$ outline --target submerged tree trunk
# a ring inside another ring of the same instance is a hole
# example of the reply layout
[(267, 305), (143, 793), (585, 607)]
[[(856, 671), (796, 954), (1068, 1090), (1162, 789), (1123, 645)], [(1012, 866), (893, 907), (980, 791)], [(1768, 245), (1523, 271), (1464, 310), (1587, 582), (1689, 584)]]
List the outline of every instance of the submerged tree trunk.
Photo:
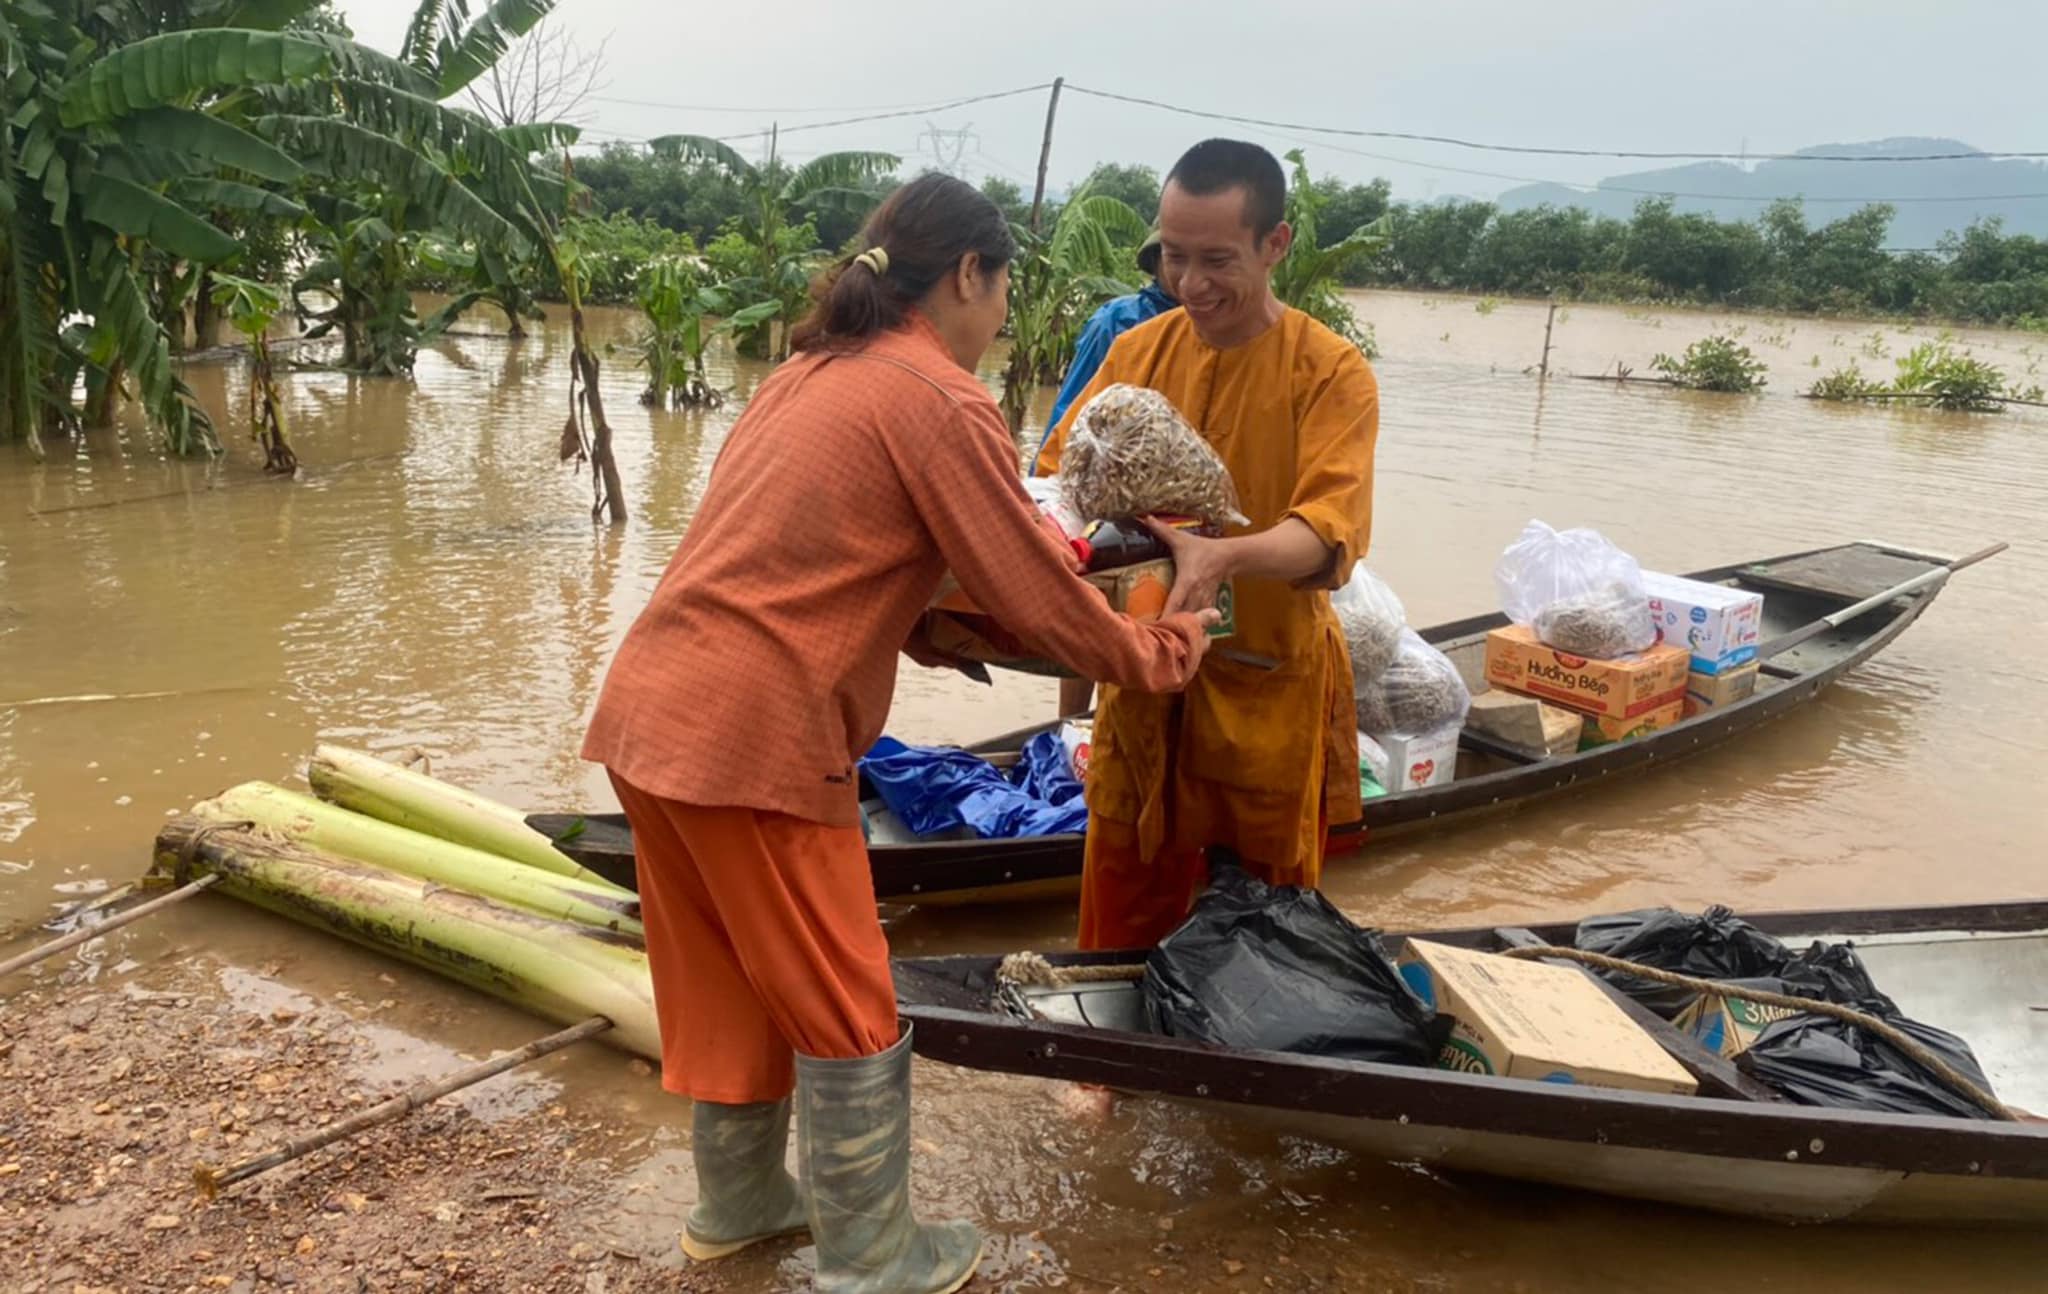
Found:
[(582, 399), (589, 418), (592, 466), (600, 494), (593, 507), (593, 517), (607, 511), (612, 524), (624, 523), (628, 517), (621, 480), (612, 447), (612, 433), (605, 416), (599, 383), (600, 367), (596, 354), (587, 341), (581, 304), (572, 300), (570, 305), (573, 343), (573, 362), (582, 384)]
[(298, 463), (289, 441), (286, 418), (275, 382), (271, 355), (265, 334), (259, 330), (251, 339), (253, 362), (251, 393), (252, 417), (258, 441), (265, 450), (265, 472), (287, 475), (296, 474)]
[(112, 426), (114, 411), (118, 404), (126, 368), (116, 359), (105, 371), (102, 380), (96, 384), (88, 380), (86, 401), (82, 417), (82, 425), (90, 430)]
[(1034, 376), (1029, 370), (1031, 366), (1021, 347), (1014, 347), (1003, 374), (1004, 385), (1000, 404), (1012, 436), (1021, 432), (1035, 386)]

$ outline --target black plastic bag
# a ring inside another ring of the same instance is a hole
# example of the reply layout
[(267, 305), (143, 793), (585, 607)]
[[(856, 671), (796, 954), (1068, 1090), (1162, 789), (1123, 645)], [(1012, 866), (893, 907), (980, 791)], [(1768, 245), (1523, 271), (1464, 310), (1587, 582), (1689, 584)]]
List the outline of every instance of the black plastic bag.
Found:
[(1148, 1019), (1156, 1033), (1237, 1047), (1417, 1066), (1433, 1065), (1452, 1022), (1418, 1001), (1381, 949), (1376, 932), (1355, 925), (1317, 891), (1294, 886), (1272, 887), (1248, 875), (1221, 851), (1211, 852), (1211, 887), (1198, 899), (1188, 920), (1148, 954), (1142, 988)]
[(1795, 955), (1775, 973), (1783, 993), (1859, 1008), (1888, 1016), (1897, 1014), (1898, 1008), (1890, 998), (1879, 991), (1853, 946), (1847, 943), (1827, 944), (1816, 941), (1805, 950)]
[[(1815, 1014), (1798, 1014), (1772, 1023), (1736, 1059), (1737, 1067), (1796, 1102), (1809, 1105), (1895, 1113), (1990, 1119), (1996, 1117), (1953, 1089), (1877, 1035), (1854, 1024)], [(1901, 1017), (1886, 1002), (1856, 1004), (1911, 1036), (1988, 1093), (1992, 1088), (1965, 1041), (1943, 1030)]]
[[(1716, 904), (1697, 917), (1662, 907), (1586, 919), (1576, 928), (1574, 947), (1689, 976), (1712, 979), (1751, 979), (1776, 974), (1793, 956), (1782, 942), (1734, 916), (1728, 908)], [(1615, 987), (1668, 1020), (1677, 1016), (1699, 995), (1692, 990), (1654, 982), (1621, 972), (1602, 970), (1596, 972)]]

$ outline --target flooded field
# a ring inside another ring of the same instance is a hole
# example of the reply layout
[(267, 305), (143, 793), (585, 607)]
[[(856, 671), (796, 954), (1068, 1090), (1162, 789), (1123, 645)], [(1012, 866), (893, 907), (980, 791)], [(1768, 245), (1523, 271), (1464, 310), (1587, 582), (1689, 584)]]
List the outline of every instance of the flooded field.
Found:
[[(1980, 416), (1809, 403), (1793, 393), (1850, 358), (1876, 374), (1937, 328), (1573, 306), (1558, 312), (1549, 384), (1525, 375), (1543, 349), (1543, 304), (1375, 294), (1359, 299), (1384, 348), (1373, 561), (1421, 625), (1491, 609), (1493, 559), (1528, 518), (1600, 528), (1654, 569), (1688, 569), (1865, 537), (1953, 555), (2005, 538), (2012, 551), (1957, 578), (1902, 640), (1813, 705), (1731, 748), (1591, 794), (1434, 837), (1403, 837), (1329, 872), (1329, 891), (1359, 921), (1396, 927), (1530, 921), (1660, 902), (1781, 908), (2048, 896), (2038, 779), (2048, 747), (2048, 666), (2037, 646), (2048, 566), (2048, 412)], [(730, 403), (708, 414), (643, 410), (634, 375), (610, 365), (606, 390), (634, 520), (615, 531), (588, 523), (588, 481), (556, 465), (567, 335), (557, 319), (525, 341), (463, 336), (422, 354), (413, 383), (301, 372), (287, 392), (304, 479), (267, 481), (242, 440), (217, 464), (165, 462), (145, 438), (98, 435), (72, 455), (36, 465), (17, 447), (0, 454), (0, 926), (36, 923), (141, 871), (163, 818), (237, 780), (295, 781), (315, 740), (433, 752), (436, 772), (521, 806), (611, 808), (602, 773), (575, 755), (605, 664), (681, 535), (731, 421), (763, 370), (724, 362)], [(2014, 1288), (2038, 1282), (2048, 1243), (2029, 1236), (1780, 1229), (1369, 1163), (1241, 1121), (1125, 1101), (1103, 1126), (1075, 1121), (1049, 1086), (928, 1066), (919, 1069), (922, 1200), (976, 1218), (993, 1236), (982, 1288), (1720, 1289), (1734, 1278), (1764, 1289)], [(208, 898), (110, 939), (91, 959), (101, 985), (142, 984), (172, 958), (199, 965), (224, 999), (389, 1000), (365, 1080), (416, 1076), (540, 1032), (516, 1014), (228, 902)], [(479, 1117), (511, 1119), (556, 1101), (606, 1126), (620, 1240), (659, 1254), (691, 1194), (682, 1108), (616, 1056), (594, 1049), (546, 1063), (473, 1102)], [(1052, 713), (1053, 685), (1010, 676), (988, 688), (906, 666), (890, 731), (910, 741), (971, 741)], [(1733, 328), (1772, 368), (1767, 394), (1740, 398), (1578, 380)], [(1008, 951), (1072, 939), (1069, 906), (895, 916), (898, 951)], [(2048, 338), (1966, 332), (1957, 340), (2029, 383)], [(245, 379), (227, 364), (188, 375), (231, 437)], [(799, 1270), (787, 1252), (741, 1262), (731, 1289), (781, 1289)]]

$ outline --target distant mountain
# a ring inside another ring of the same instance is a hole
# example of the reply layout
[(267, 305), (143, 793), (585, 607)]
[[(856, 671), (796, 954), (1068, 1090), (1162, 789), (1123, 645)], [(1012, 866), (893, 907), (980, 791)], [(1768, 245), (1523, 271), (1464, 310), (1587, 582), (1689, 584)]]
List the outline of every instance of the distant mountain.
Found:
[[(1853, 212), (1859, 203), (1834, 199), (1869, 198), (1917, 199), (1897, 202), (1889, 240), (1892, 247), (1932, 248), (1944, 232), (1963, 229), (1979, 218), (2003, 217), (2006, 232), (2048, 237), (2048, 196), (2016, 198), (2009, 195), (2048, 195), (2048, 166), (2028, 161), (1973, 159), (1931, 162), (1878, 162), (1762, 161), (1749, 168), (1725, 162), (1702, 162), (1609, 177), (1592, 193), (1553, 184), (1531, 184), (1506, 191), (1496, 200), (1504, 211), (1544, 205), (1582, 207), (1597, 214), (1626, 219), (1645, 196), (1672, 194), (1677, 210), (1704, 213), (1728, 220), (1757, 216), (1772, 196), (1802, 196), (1806, 201), (1809, 222), (1819, 224)], [(1951, 139), (1907, 137), (1851, 144), (1826, 144), (1799, 150), (1802, 155), (1822, 154), (1885, 157), (1973, 151), (1970, 145)]]

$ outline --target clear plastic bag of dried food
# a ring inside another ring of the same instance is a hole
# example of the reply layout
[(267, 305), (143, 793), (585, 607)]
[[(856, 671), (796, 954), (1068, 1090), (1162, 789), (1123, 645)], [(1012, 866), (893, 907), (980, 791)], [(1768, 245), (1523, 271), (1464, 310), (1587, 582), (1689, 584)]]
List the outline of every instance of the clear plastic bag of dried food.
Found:
[(1405, 609), (1393, 591), (1362, 564), (1357, 564), (1350, 581), (1331, 595), (1331, 603), (1347, 645), (1353, 672), (1354, 694), (1376, 681), (1394, 660), (1405, 623)]
[(1517, 624), (1529, 625), (1543, 642), (1560, 650), (1588, 657), (1612, 657), (1649, 649), (1658, 636), (1637, 561), (1598, 532), (1584, 527), (1560, 531), (1533, 519), (1496, 563), (1495, 576), (1502, 611)]
[(1645, 594), (1617, 581), (1590, 592), (1552, 602), (1536, 614), (1532, 627), (1541, 642), (1566, 653), (1597, 659), (1612, 659), (1645, 650), (1656, 642), (1656, 629)]
[(1470, 706), (1470, 692), (1453, 662), (1442, 652), (1421, 638), (1413, 629), (1403, 627), (1394, 658), (1377, 680), (1356, 689), (1358, 728), (1377, 737), (1392, 734), (1415, 735), (1433, 732), (1463, 721)]
[(1062, 455), (1059, 478), (1062, 497), (1073, 512), (1090, 521), (1157, 514), (1192, 516), (1211, 523), (1242, 525), (1249, 523), (1240, 510), (1234, 483), (1219, 456), (1164, 396), (1147, 388), (1115, 383), (1091, 398), (1074, 417)]

